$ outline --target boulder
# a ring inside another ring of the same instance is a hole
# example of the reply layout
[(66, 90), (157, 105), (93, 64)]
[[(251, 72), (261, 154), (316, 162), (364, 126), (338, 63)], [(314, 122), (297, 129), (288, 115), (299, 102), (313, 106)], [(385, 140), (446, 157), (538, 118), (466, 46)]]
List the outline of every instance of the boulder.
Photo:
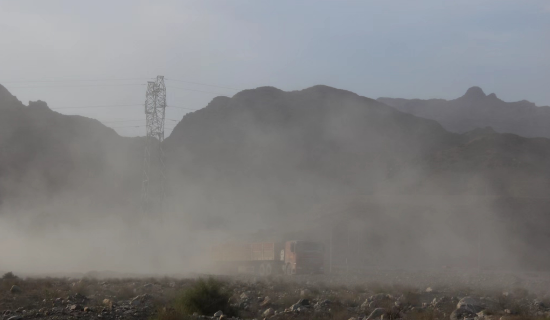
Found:
[(370, 296), (367, 300), (370, 301), (368, 302), (384, 300), (389, 298), (390, 296), (390, 295), (382, 293), (381, 293)]
[(274, 310), (273, 308), (269, 308), (265, 310), (262, 315), (266, 318), (272, 316), (274, 314)]
[(70, 310), (73, 311), (82, 311), (85, 309), (80, 305), (76, 304), (71, 306), (70, 305)]
[(218, 311), (212, 316), (217, 317), (218, 317), (218, 318), (222, 316), (223, 314), (224, 313), (220, 310)]
[(379, 318), (383, 315), (386, 314), (386, 310), (382, 308), (376, 308), (375, 310), (371, 312), (371, 313), (367, 318), (367, 320), (370, 320)]
[(152, 298), (149, 294), (144, 294), (135, 297), (131, 299), (130, 304), (134, 306), (140, 305), (145, 303)]
[(22, 289), (18, 286), (17, 285), (13, 285), (10, 290), (10, 293), (15, 294), (17, 294), (22, 293)]
[(240, 299), (244, 300), (249, 299), (249, 294), (247, 292), (243, 292), (240, 296)]
[(471, 297), (464, 297), (459, 301), (457, 305), (457, 309), (462, 309), (466, 310), (470, 313), (476, 314), (486, 308), (486, 302), (482, 300), (477, 298)]
[(271, 304), (271, 300), (269, 296), (266, 296), (260, 304), (260, 307), (266, 307), (270, 305)]
[(299, 312), (309, 307), (310, 305), (310, 303), (308, 299), (300, 299), (297, 303), (293, 304), (289, 309), (292, 311), (297, 311)]
[(465, 308), (460, 308), (453, 311), (450, 316), (450, 320), (461, 320), (465, 318), (472, 318), (476, 317), (476, 313), (474, 313), (469, 310)]
[(329, 300), (323, 300), (318, 302), (314, 305), (314, 309), (319, 310), (323, 309), (324, 308), (329, 308), (332, 302)]

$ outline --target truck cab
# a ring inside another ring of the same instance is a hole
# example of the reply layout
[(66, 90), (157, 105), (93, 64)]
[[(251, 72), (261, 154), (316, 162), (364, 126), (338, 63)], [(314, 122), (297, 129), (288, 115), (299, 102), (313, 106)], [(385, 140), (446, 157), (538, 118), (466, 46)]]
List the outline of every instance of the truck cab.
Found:
[(320, 274), (324, 273), (324, 246), (322, 243), (307, 241), (300, 241), (294, 240), (285, 242), (284, 249), (281, 250), (281, 260), (284, 261), (283, 272), (288, 275), (297, 274)]

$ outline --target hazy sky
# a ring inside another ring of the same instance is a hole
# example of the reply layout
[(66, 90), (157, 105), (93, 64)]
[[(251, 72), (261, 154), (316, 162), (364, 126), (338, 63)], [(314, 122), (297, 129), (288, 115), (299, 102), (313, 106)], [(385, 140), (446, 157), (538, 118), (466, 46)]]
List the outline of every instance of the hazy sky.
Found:
[[(100, 119), (123, 135), (144, 134), (144, 128), (119, 128), (125, 126), (142, 125), (146, 79), (161, 75), (173, 79), (241, 89), (270, 85), (286, 90), (302, 89), (317, 84), (324, 84), (349, 90), (373, 98), (382, 96), (416, 98), (455, 98), (463, 94), (469, 86), (477, 85), (507, 101), (530, 100), (539, 105), (550, 105), (550, 1), (483, 0), (381, 1), (204, 1), (168, 1), (102, 0), (86, 1), (0, 0), (0, 82), (26, 104), (30, 100), (44, 100), (53, 108), (93, 106), (134, 105), (124, 107), (57, 109), (62, 113), (84, 115)], [(217, 94), (233, 95), (236, 90), (166, 80), (169, 105), (195, 109), (203, 107)], [(179, 120), (187, 110), (172, 108), (167, 110), (167, 119)]]

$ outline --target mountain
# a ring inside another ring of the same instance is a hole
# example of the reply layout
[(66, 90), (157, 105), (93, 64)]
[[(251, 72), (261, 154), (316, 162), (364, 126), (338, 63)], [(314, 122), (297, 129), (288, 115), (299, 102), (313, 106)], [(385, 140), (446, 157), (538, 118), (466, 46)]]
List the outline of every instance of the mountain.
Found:
[(0, 201), (6, 205), (29, 205), (64, 195), (78, 206), (84, 202), (98, 208), (106, 204), (127, 203), (129, 194), (123, 195), (125, 190), (136, 190), (132, 185), (136, 183), (134, 176), (141, 171), (141, 163), (132, 159), (132, 155), (140, 159), (142, 150), (139, 138), (122, 138), (112, 129), (105, 126), (96, 120), (83, 117), (62, 115), (53, 111), (42, 101), (30, 102), (27, 107), (0, 85)]
[[(331, 217), (306, 236), (328, 242), (328, 230), (334, 230), (337, 255), (345, 260), (346, 236), (353, 229), (352, 238), (360, 244), (353, 259), (395, 266), (405, 259), (409, 265), (473, 264), (476, 259), (478, 233), (482, 233), (485, 242), (484, 263), (501, 267), (550, 265), (540, 252), (549, 253), (544, 244), (549, 240), (550, 218), (547, 214), (550, 174), (550, 140), (498, 133), (490, 128), (475, 129), (461, 134), (448, 132), (437, 122), (402, 112), (380, 102), (346, 91), (324, 86), (317, 86), (299, 91), (286, 92), (270, 87), (242, 91), (232, 97), (217, 97), (205, 108), (186, 115), (165, 141), (170, 177), (172, 196), (181, 212), (195, 212), (194, 222), (207, 230), (246, 230), (272, 227), (279, 231), (296, 230), (294, 237), (305, 237), (304, 230), (314, 227), (315, 216)], [(471, 97), (481, 96), (480, 91), (473, 90)]]
[(459, 136), (446, 131), (437, 122), (416, 117), (396, 110), (372, 99), (359, 96), (353, 93), (324, 86), (317, 86), (300, 91), (287, 92), (271, 87), (264, 87), (240, 92), (231, 98), (218, 96), (205, 108), (185, 116), (165, 141), (165, 148), (176, 189), (191, 185), (204, 186), (208, 191), (200, 194), (208, 194), (215, 199), (223, 199), (238, 206), (235, 212), (253, 211), (265, 206), (286, 215), (292, 214), (307, 205), (325, 198), (374, 193), (379, 189), (392, 184), (387, 181), (399, 181), (391, 186), (400, 192), (411, 192), (417, 182), (412, 177), (422, 171), (428, 156), (441, 149), (458, 142)]
[[(499, 248), (483, 252), (486, 263), (508, 265), (517, 260), (528, 266), (548, 266), (550, 218), (547, 213), (550, 184), (550, 139), (524, 137), (484, 127), (461, 133), (449, 132), (437, 121), (402, 112), (381, 102), (346, 91), (325, 86), (315, 86), (303, 90), (286, 92), (270, 86), (241, 91), (232, 97), (216, 97), (204, 108), (184, 116), (164, 142), (167, 170), (166, 221), (178, 234), (151, 232), (151, 238), (165, 237), (169, 240), (183, 232), (183, 227), (195, 231), (184, 240), (200, 247), (197, 234), (211, 238), (231, 232), (237, 234), (266, 229), (328, 242), (333, 230), (340, 260), (347, 259), (346, 242), (355, 241), (357, 263), (396, 264), (406, 261), (410, 264), (435, 265), (476, 261), (475, 254), (482, 234), (486, 248)], [(85, 216), (126, 212), (137, 214), (142, 177), (143, 139), (123, 138), (94, 119), (62, 115), (51, 110), (44, 101), (31, 102), (27, 107), (0, 86), (0, 197), (4, 209), (37, 204), (39, 210), (64, 212), (63, 220), (82, 211)], [(496, 98), (484, 94), (480, 89), (472, 89), (460, 101), (474, 101)], [(41, 203), (56, 204), (45, 207)], [(166, 241), (176, 246), (181, 243)]]
[(432, 99), (428, 100), (392, 98), (381, 97), (377, 100), (401, 111), (421, 117), (438, 121), (448, 130), (452, 132), (463, 133), (478, 128), (490, 127), (501, 133), (512, 133), (526, 137), (543, 137), (550, 138), (550, 107), (537, 107), (534, 103), (524, 100), (516, 102), (506, 102), (500, 99), (493, 93), (486, 95), (480, 87), (472, 87), (462, 96), (454, 100)]

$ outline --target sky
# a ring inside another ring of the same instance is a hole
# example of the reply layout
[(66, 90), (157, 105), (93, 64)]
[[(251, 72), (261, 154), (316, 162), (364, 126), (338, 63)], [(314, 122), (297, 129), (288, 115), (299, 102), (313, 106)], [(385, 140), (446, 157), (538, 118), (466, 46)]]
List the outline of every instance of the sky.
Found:
[(144, 110), (146, 83), (159, 75), (165, 76), (167, 88), (167, 133), (185, 113), (205, 107), (217, 94), (231, 96), (240, 90), (272, 85), (284, 90), (300, 90), (319, 83), (352, 91), (367, 97), (438, 98), (453, 99), (459, 97), (471, 86), (478, 86), (506, 101), (530, 100), (540, 106), (550, 104), (550, 0), (476, 0), (447, 1), (439, 0), (345, 1), (303, 0), (249, 1), (115, 0), (74, 1), (70, 0), (0, 0), (0, 82), (23, 102), (42, 100), (57, 112), (96, 118), (125, 136), (145, 135)]

